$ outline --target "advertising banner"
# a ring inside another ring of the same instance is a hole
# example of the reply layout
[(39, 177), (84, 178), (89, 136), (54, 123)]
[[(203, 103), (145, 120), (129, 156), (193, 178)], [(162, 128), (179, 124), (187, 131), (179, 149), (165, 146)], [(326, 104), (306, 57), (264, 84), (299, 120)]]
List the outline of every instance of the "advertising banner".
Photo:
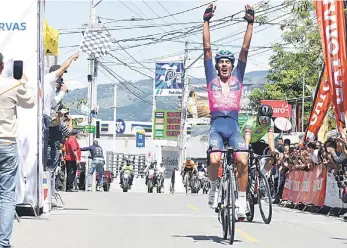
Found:
[(145, 139), (146, 141), (145, 134), (145, 130), (143, 129), (137, 128), (136, 133), (136, 147), (139, 148), (144, 148), (145, 146)]
[(282, 100), (262, 100), (261, 99), (260, 104), (265, 104), (271, 106), (273, 109), (273, 117), (276, 118), (278, 117), (291, 118), (292, 114), (292, 105), (288, 104), (286, 101)]
[(184, 70), (184, 66), (182, 62), (157, 62), (155, 66), (155, 71), (154, 94), (156, 96), (181, 96), (182, 94), (184, 82), (183, 74)]
[(179, 169), (179, 160), (180, 156), (179, 155), (179, 151), (177, 147), (177, 150), (173, 150), (170, 146), (170, 149), (165, 149), (165, 147), (163, 147), (162, 152), (162, 162), (167, 172), (168, 171), (172, 171), (175, 169)]
[(178, 137), (180, 133), (181, 113), (180, 111), (163, 111), (157, 110), (154, 112), (153, 135), (153, 139), (170, 139), (177, 140)]
[[(13, 61), (23, 61), (23, 72), (28, 78), (28, 85), (34, 89), (34, 92), (39, 92), (40, 88), (38, 82), (39, 78), (39, 67), (38, 54), (40, 42), (38, 38), (39, 29), (38, 28), (38, 0), (19, 0), (15, 1), (7, 1), (0, 9), (1, 22), (0, 23), (0, 52), (3, 54), (5, 67), (3, 76), (13, 77)], [(39, 142), (41, 145), (42, 132), (38, 132), (42, 129), (42, 115), (38, 114), (40, 105), (36, 104), (32, 109), (23, 109), (17, 106), (18, 126), (18, 140), (17, 138), (19, 157), (19, 166), (20, 182), (17, 189), (17, 204), (24, 203), (42, 207), (42, 188), (43, 182), (42, 173), (43, 169), (42, 160), (42, 152), (38, 147)], [(43, 100), (37, 95), (37, 103)]]
[(340, 132), (345, 126), (345, 119), (347, 108), (347, 100), (343, 97), (347, 97), (347, 69), (346, 65), (347, 61), (346, 46), (346, 32), (345, 9), (345, 1), (335, 0), (323, 1), (315, 1), (317, 21), (320, 33), (327, 71), (328, 82), (330, 83), (330, 90), (335, 111), (337, 123)]
[(304, 141), (310, 142), (315, 140), (322, 125), (331, 103), (331, 93), (327, 75), (327, 71), (328, 70), (324, 69), (321, 76), (317, 90), (315, 96), (315, 100), (312, 108), (308, 126), (306, 132), (304, 136)]
[(291, 201), (295, 203), (311, 204), (317, 206), (323, 206), (325, 197), (326, 186), (327, 170), (322, 165), (317, 165), (310, 172), (302, 171), (290, 171), (286, 179), (282, 199)]

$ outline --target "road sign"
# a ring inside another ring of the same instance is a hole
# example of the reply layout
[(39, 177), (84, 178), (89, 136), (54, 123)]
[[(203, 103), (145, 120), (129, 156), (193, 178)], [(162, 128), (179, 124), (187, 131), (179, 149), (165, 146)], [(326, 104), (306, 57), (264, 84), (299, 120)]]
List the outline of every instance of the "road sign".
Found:
[(153, 129), (153, 135), (154, 139), (177, 139), (180, 133), (181, 113), (180, 111), (155, 111)]
[(122, 119), (117, 119), (116, 122), (116, 133), (118, 134), (122, 134), (124, 133), (126, 128), (125, 123)]
[(96, 131), (96, 127), (92, 125), (86, 125), (84, 126), (83, 127), (83, 131), (84, 131), (88, 133), (95, 133)]

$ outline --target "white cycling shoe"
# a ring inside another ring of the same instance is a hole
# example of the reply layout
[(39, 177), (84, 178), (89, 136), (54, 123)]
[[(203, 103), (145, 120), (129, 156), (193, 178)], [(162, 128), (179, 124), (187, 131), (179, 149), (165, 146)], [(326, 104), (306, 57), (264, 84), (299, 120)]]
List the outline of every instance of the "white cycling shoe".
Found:
[(241, 202), (239, 199), (236, 199), (235, 205), (236, 209), (236, 213), (238, 221), (244, 221), (246, 219), (246, 215), (247, 203), (246, 204)]
[(210, 208), (215, 209), (217, 208), (218, 204), (218, 190), (214, 191), (214, 192), (211, 190), (210, 190), (208, 198), (208, 204)]

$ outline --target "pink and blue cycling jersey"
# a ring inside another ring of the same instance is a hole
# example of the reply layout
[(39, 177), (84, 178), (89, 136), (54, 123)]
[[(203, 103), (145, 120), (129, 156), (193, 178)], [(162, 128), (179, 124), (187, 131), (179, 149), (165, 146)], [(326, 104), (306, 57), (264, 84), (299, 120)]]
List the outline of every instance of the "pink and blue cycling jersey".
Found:
[(237, 120), (238, 118), (238, 113), (240, 110), (240, 103), (242, 91), (244, 75), (245, 73), (246, 63), (239, 59), (237, 65), (233, 71), (228, 81), (229, 88), (230, 90), (227, 96), (222, 93), (222, 89), (219, 76), (217, 75), (215, 67), (214, 68), (212, 57), (204, 62), (205, 64), (205, 73), (207, 82), (207, 86), (209, 101), (209, 106), (211, 115), (211, 119), (215, 119), (218, 117), (230, 117)]

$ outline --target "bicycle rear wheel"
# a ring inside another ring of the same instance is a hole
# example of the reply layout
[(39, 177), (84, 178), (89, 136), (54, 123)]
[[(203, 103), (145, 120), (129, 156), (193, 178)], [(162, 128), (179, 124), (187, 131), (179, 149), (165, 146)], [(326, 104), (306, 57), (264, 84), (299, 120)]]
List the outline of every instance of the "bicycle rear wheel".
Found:
[[(258, 196), (258, 202), (262, 218), (265, 224), (269, 224), (271, 222), (272, 216), (272, 201), (270, 188), (267, 180), (264, 174), (260, 172), (259, 171), (259, 175)], [(265, 209), (266, 205), (268, 205), (268, 210)], [(261, 201), (264, 200), (264, 202)]]

